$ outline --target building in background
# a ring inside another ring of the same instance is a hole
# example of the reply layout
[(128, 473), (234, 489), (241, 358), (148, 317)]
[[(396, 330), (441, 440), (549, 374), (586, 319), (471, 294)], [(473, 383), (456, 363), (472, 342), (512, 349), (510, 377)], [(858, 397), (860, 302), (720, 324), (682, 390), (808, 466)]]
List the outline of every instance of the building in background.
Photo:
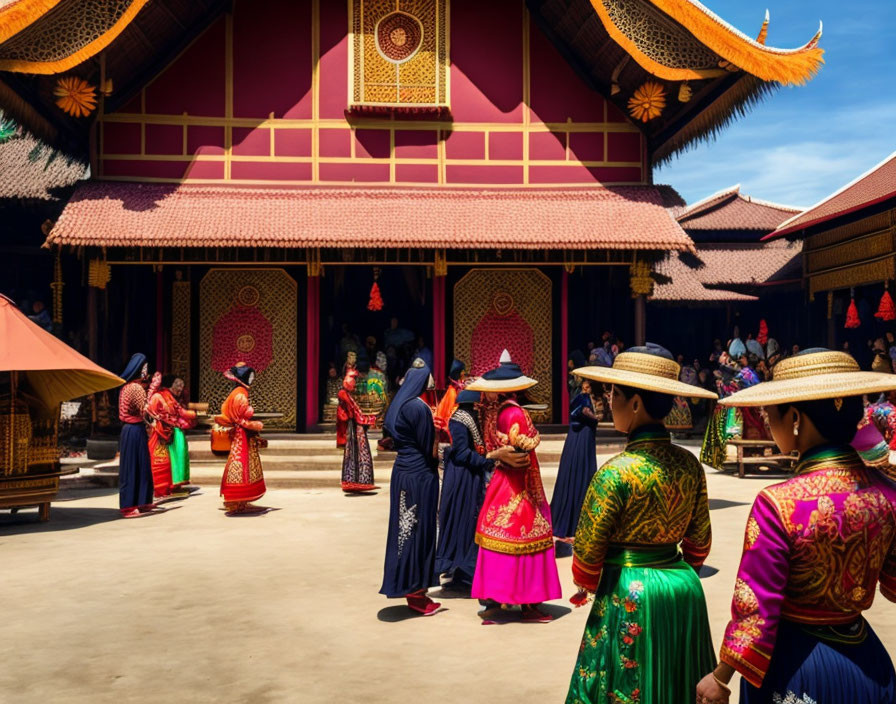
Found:
[(541, 380), (533, 394), (547, 406), (540, 420), (561, 420), (567, 407), (565, 376), (568, 349), (611, 329), (630, 344), (644, 340), (647, 297), (654, 293), (656, 264), (669, 253), (694, 252), (694, 244), (669, 211), (684, 205), (673, 189), (652, 183), (652, 167), (694, 141), (709, 137), (774, 87), (808, 81), (822, 61), (817, 36), (795, 51), (765, 47), (766, 24), (753, 41), (695, 2), (554, 0), (256, 1), (124, 0), (99, 11), (93, 2), (66, 0), (53, 4), (23, 0), (0, 7), (0, 108), (51, 145), (90, 162), (91, 180), (79, 185), (46, 240), (53, 253), (82, 262), (83, 277), (55, 281), (75, 289), (83, 279), (89, 354), (114, 368), (136, 348), (152, 353), (154, 365), (188, 378), (193, 398), (217, 405), (226, 391), (219, 372), (240, 359), (258, 369), (258, 410), (282, 412), (282, 427), (310, 428), (318, 422), (329, 363), (340, 369), (350, 353), (370, 364), (391, 338), (403, 340), (394, 365), (419, 352), (431, 354), (437, 383), (443, 386), (448, 360), (457, 355), (479, 374), (507, 346), (526, 372)]

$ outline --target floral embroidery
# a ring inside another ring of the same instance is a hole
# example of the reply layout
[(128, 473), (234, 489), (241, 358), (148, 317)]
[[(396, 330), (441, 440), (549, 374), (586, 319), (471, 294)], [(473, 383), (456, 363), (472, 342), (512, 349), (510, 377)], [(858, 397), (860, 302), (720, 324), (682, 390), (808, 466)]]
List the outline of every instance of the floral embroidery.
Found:
[(789, 689), (785, 696), (777, 693), (773, 693), (772, 698), (772, 704), (817, 704), (817, 701), (804, 693), (802, 697), (797, 697), (799, 696)]
[(748, 583), (738, 577), (736, 583), (734, 593), (734, 606), (739, 616), (746, 616), (754, 614), (758, 611), (758, 600), (755, 593)]
[(642, 631), (642, 627), (638, 624), (634, 622), (624, 622), (620, 632), (622, 640), (624, 645), (632, 645), (636, 637), (640, 635)]
[(418, 521), (416, 504), (408, 508), (406, 504), (406, 492), (401, 490), (399, 499), (398, 542), (398, 557), (400, 558), (402, 554), (404, 546), (416, 527)]
[(748, 520), (745, 534), (744, 551), (751, 549), (756, 542), (760, 535), (760, 526), (754, 517), (750, 516)]
[(639, 667), (639, 663), (635, 660), (629, 658), (622, 654), (620, 654), (620, 665), (626, 669), (634, 669)]

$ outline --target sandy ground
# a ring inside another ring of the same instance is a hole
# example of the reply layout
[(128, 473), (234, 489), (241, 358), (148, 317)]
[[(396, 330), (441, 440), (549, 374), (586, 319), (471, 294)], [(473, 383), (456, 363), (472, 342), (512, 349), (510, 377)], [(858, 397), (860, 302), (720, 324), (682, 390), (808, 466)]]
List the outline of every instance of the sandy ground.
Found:
[[(444, 611), (431, 618), (413, 617), (402, 603), (379, 596), (389, 493), (347, 498), (339, 490), (270, 490), (263, 503), (281, 509), (260, 517), (226, 518), (213, 488), (207, 488), (163, 514), (130, 521), (117, 519), (117, 495), (111, 491), (72, 491), (53, 507), (51, 523), (37, 524), (36, 514), (0, 515), (2, 634), (0, 641), (0, 700), (19, 703), (84, 702), (473, 702), (506, 703), (563, 701), (587, 613), (558, 600), (549, 608), (560, 618), (551, 624), (480, 625), (475, 601), (443, 598)], [(724, 628), (749, 504), (766, 479), (737, 479), (710, 471), (708, 476), (715, 541), (703, 578), (716, 645)], [(867, 616), (890, 651), (896, 653), (896, 609), (880, 597)], [(565, 598), (573, 594), (569, 558), (558, 560)]]

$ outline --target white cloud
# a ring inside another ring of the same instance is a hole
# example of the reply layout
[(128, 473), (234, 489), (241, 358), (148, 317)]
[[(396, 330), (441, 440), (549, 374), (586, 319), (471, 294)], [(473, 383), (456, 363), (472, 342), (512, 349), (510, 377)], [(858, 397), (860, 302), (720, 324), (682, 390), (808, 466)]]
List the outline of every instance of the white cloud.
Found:
[(889, 128), (896, 120), (896, 102), (838, 108), (833, 106), (822, 111), (814, 110), (795, 119), (789, 119), (779, 110), (767, 110), (758, 121), (748, 116), (722, 134), (715, 143), (703, 144), (655, 172), (655, 182), (672, 184), (688, 202), (694, 202), (726, 186), (741, 183), (743, 193), (764, 199), (799, 206), (809, 206), (824, 198), (879, 162), (896, 149), (896, 139)]

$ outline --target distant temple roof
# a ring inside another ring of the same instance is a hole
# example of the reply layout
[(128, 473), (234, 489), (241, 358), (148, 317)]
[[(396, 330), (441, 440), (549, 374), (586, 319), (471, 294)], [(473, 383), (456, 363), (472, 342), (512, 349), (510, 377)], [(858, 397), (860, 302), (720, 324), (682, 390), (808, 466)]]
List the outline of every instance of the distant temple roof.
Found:
[(666, 208), (675, 198), (671, 188), (658, 186), (562, 189), (372, 188), (274, 188), (94, 182), (80, 184), (47, 239), (47, 245), (74, 245), (116, 247), (391, 247), (581, 250), (693, 250), (693, 244)]
[(799, 231), (896, 197), (896, 151), (874, 167), (818, 203), (784, 222), (770, 235), (769, 239), (795, 233)]
[(768, 202), (743, 195), (738, 185), (714, 194), (675, 213), (675, 217), (685, 230), (718, 231), (748, 230), (760, 231), (764, 234), (773, 231), (783, 222), (800, 212), (799, 208)]
[[(664, 160), (697, 139), (710, 137), (775, 86), (799, 84), (811, 79), (823, 61), (818, 43), (820, 31), (803, 46), (788, 51), (765, 46), (768, 18), (755, 40), (735, 29), (695, 0), (526, 0), (533, 18), (585, 81), (627, 112), (647, 137), (648, 148), (654, 162)], [(98, 86), (102, 77), (114, 79), (114, 93), (106, 102), (106, 111), (115, 110), (145, 85), (181, 50), (231, 4), (231, 0), (184, 2), (177, 0), (119, 0), (102, 4), (93, 0), (0, 0), (0, 105), (42, 138), (68, 149), (83, 148), (89, 121), (64, 114), (53, 100), (59, 74)], [(632, 107), (633, 101), (651, 105), (647, 115)]]

